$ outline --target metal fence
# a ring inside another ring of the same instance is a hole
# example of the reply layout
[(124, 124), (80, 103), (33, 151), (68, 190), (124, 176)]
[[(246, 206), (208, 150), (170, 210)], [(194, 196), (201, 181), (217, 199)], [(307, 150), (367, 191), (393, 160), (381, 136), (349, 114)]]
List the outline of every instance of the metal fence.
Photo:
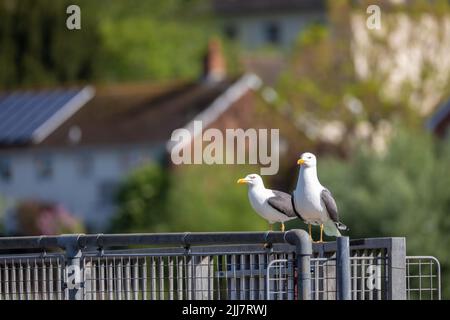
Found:
[(391, 299), (440, 299), (440, 264), (434, 257), (405, 257), (405, 238), (388, 238), (353, 240), (343, 237), (334, 242), (311, 245), (307, 233), (302, 230), (292, 230), (287, 232), (142, 234), (118, 235), (71, 235), (39, 237), (0, 238), (0, 299), (13, 300), (54, 300), (73, 299), (96, 300), (178, 300), (185, 299), (206, 300), (219, 299), (236, 300), (284, 300), (305, 299), (328, 300), (341, 299), (370, 300)]

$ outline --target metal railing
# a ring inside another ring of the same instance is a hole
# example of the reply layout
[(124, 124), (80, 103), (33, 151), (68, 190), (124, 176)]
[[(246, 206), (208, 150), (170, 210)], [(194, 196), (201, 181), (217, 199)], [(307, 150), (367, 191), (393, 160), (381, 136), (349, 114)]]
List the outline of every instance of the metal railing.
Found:
[(0, 238), (0, 299), (20, 300), (45, 299), (55, 300), (74, 299), (99, 300), (176, 300), (187, 299), (204, 300), (221, 299), (260, 300), (267, 299), (282, 300), (305, 299), (327, 300), (342, 299), (440, 299), (440, 267), (438, 261), (431, 257), (405, 257), (405, 238), (387, 238), (350, 240), (341, 236), (337, 241), (320, 244), (310, 242), (307, 233), (302, 230), (292, 230), (287, 232), (219, 233), (182, 233), (160, 234), (78, 235)]

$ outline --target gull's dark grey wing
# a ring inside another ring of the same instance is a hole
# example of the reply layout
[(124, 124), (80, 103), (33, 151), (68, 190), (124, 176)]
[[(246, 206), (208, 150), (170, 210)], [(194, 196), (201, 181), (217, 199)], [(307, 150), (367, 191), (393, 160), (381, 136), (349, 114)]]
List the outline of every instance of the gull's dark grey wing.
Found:
[(327, 210), (329, 216), (333, 222), (335, 222), (336, 226), (341, 230), (348, 230), (347, 226), (346, 226), (339, 221), (339, 216), (337, 206), (335, 201), (331, 193), (328, 189), (324, 188), (321, 193), (321, 198)]
[(295, 214), (292, 202), (291, 195), (287, 194), (287, 193), (275, 190), (271, 190), (275, 195), (275, 196), (268, 199), (268, 204), (273, 208), (283, 214), (289, 217), (297, 217), (297, 215)]

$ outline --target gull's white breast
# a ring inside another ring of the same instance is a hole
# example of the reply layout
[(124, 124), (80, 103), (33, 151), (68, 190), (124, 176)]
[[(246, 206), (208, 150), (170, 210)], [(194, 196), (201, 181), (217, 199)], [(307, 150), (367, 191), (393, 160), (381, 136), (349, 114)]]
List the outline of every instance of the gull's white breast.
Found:
[(301, 186), (300, 190), (297, 188), (294, 192), (294, 204), (296, 209), (301, 215), (305, 222), (313, 224), (321, 224), (328, 220), (328, 217), (326, 209), (323, 205), (321, 198), (321, 191), (325, 188), (319, 184), (305, 184)]

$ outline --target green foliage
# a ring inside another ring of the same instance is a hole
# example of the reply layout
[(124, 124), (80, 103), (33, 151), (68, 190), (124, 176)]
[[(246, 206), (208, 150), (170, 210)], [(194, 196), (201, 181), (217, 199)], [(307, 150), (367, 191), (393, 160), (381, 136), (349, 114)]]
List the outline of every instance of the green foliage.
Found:
[[(8, 89), (17, 86), (55, 85), (94, 81), (106, 82), (146, 80), (161, 80), (177, 78), (188, 79), (197, 79), (201, 75), (202, 61), (209, 38), (217, 34), (217, 28), (210, 16), (210, 4), (208, 0), (167, 0), (163, 1), (81, 0), (70, 1), (66, 0), (0, 0), (0, 85), (0, 89)], [(67, 14), (65, 9), (71, 4), (77, 4), (81, 10), (81, 30), (67, 30), (66, 25)], [(238, 71), (236, 49), (232, 43), (224, 42), (224, 49), (231, 72)]]
[[(448, 165), (450, 161), (450, 142), (435, 141), (433, 137), (424, 133), (407, 130), (400, 130), (391, 143), (388, 152), (384, 157), (379, 157), (362, 146), (353, 158), (347, 161), (332, 159), (323, 160), (318, 164), (321, 182), (332, 190), (339, 207), (341, 218), (350, 228), (349, 234), (352, 238), (390, 236), (404, 236), (407, 240), (407, 250), (409, 255), (434, 255), (442, 262), (444, 274), (444, 279), (450, 277), (450, 254), (448, 250), (450, 243), (450, 221), (448, 217), (450, 210), (450, 178), (448, 174)], [(450, 287), (446, 287), (446, 293), (450, 295)]]
[(105, 44), (105, 55), (102, 63), (102, 72), (106, 80), (154, 79), (193, 78), (200, 76), (202, 59), (211, 29), (211, 23), (206, 14), (196, 13), (197, 3), (192, 1), (170, 0), (172, 1), (133, 1), (124, 5), (124, 1), (108, 1), (108, 8), (100, 21), (100, 28)]
[(122, 184), (117, 193), (116, 199), (119, 206), (118, 213), (114, 218), (111, 225), (112, 232), (148, 232), (160, 230), (166, 216), (165, 211), (165, 206), (168, 187), (168, 179), (167, 172), (157, 164), (153, 164), (141, 168), (132, 173)]
[(124, 183), (120, 189), (117, 199), (119, 209), (113, 223), (113, 232), (165, 232), (263, 230), (267, 229), (267, 223), (253, 212), (248, 201), (246, 187), (236, 184), (237, 179), (249, 173), (251, 169), (247, 167), (235, 166), (231, 167), (199, 165), (184, 166), (168, 172), (155, 165), (148, 165), (134, 172)]
[(266, 221), (259, 217), (253, 210), (248, 201), (247, 190), (246, 186), (236, 184), (237, 179), (257, 170), (249, 166), (191, 165), (175, 170), (172, 175), (172, 184), (168, 204), (170, 219), (167, 231), (230, 231), (267, 230), (268, 226)]
[(43, 0), (0, 0), (0, 64), (2, 71), (0, 75), (0, 88), (10, 88), (14, 86), (46, 85), (59, 83), (76, 82), (81, 80), (96, 78), (98, 60), (102, 42), (95, 21), (95, 9), (91, 1), (80, 0), (76, 2), (84, 9), (82, 13), (82, 29), (74, 31), (68, 30), (66, 26), (66, 8), (73, 2), (64, 0), (59, 1)]

